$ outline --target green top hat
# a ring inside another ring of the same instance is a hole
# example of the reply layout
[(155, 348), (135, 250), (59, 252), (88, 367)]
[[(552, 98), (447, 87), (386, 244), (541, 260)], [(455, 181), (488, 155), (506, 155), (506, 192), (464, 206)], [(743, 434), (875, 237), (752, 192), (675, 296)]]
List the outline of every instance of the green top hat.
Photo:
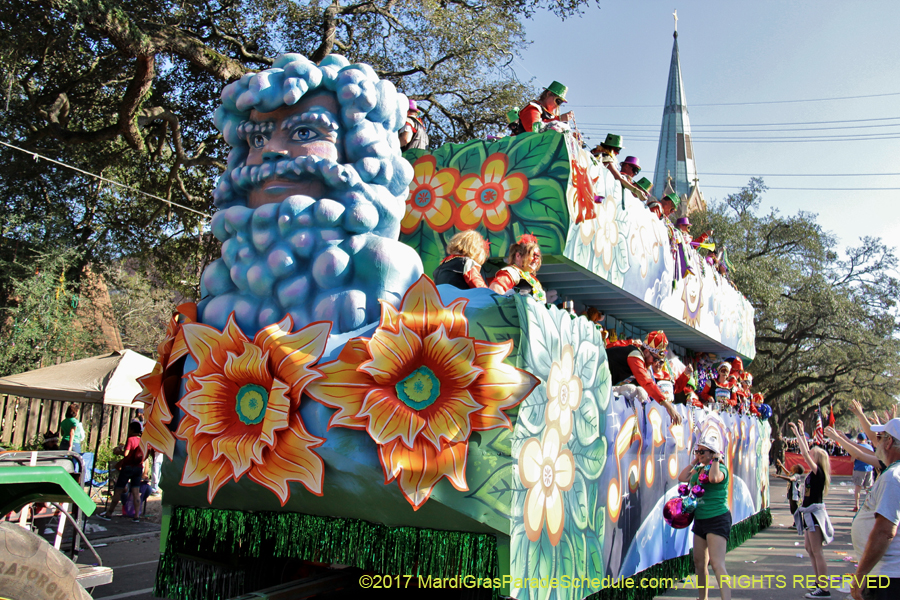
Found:
[(559, 82), (554, 80), (546, 89), (557, 96), (565, 102), (566, 102), (567, 87)]
[(609, 133), (602, 145), (621, 150), (623, 147), (623, 140), (622, 136)]
[(649, 191), (653, 184), (650, 180), (643, 176), (641, 179), (634, 183), (645, 192), (649, 192)]
[(514, 108), (506, 113), (508, 124), (516, 123), (519, 119), (519, 113), (518, 109)]
[(672, 202), (676, 211), (680, 204), (680, 200), (677, 195), (673, 193), (669, 193), (664, 196), (662, 200), (668, 200)]

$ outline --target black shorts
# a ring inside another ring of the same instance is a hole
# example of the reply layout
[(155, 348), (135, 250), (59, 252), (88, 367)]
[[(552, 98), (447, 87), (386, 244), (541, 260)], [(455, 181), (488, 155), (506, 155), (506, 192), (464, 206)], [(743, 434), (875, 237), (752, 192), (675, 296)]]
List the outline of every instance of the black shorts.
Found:
[(732, 515), (729, 511), (720, 515), (704, 519), (695, 519), (692, 530), (694, 534), (706, 540), (708, 534), (714, 534), (722, 537), (728, 540), (732, 524)]
[(140, 487), (142, 475), (142, 468), (139, 466), (126, 466), (121, 469), (115, 487), (116, 489), (124, 489), (129, 482), (132, 486)]

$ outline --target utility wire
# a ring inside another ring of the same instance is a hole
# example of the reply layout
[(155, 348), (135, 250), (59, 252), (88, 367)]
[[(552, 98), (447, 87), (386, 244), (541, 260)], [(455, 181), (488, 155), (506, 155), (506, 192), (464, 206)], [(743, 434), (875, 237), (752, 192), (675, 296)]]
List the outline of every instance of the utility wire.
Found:
[[(851, 96), (807, 99), (767, 101), (746, 102), (720, 103), (691, 104), (691, 107), (741, 106), (759, 105), (782, 104), (817, 102), (872, 98), (894, 96), (900, 96), (900, 92), (891, 93)], [(572, 105), (572, 108), (660, 108), (659, 104), (652, 105)]]
[[(886, 124), (846, 126), (828, 127), (785, 128), (755, 129), (708, 129), (691, 127), (692, 131), (698, 129), (703, 134), (732, 133), (744, 133), (749, 132), (753, 133), (774, 132), (800, 132), (823, 131), (848, 130), (855, 130), (873, 128), (877, 128), (900, 127), (900, 123)], [(622, 127), (617, 128), (618, 131), (629, 132), (640, 134), (644, 134), (659, 130), (659, 127), (649, 126)], [(606, 131), (611, 128), (595, 125), (589, 123), (580, 126), (581, 129), (601, 131)]]
[[(752, 138), (690, 138), (694, 144), (709, 143), (755, 143), (774, 144), (778, 143), (837, 142), (870, 141), (900, 139), (900, 135), (896, 134), (844, 136), (795, 137), (780, 139), (771, 139), (762, 137)], [(658, 142), (658, 137), (635, 137), (630, 137), (629, 142)]]
[[(691, 129), (710, 127), (716, 127), (761, 126), (806, 125), (831, 124), (866, 122), (875, 121), (896, 120), (900, 119), (900, 117), (884, 117), (882, 118), (876, 118), (845, 120), (818, 121), (796, 122), (766, 123), (757, 124), (751, 123), (717, 124), (708, 125), (700, 124), (693, 124)], [(650, 124), (618, 124), (596, 123), (587, 122), (588, 125), (594, 125), (606, 127), (653, 127), (658, 128), (658, 125)]]
[[(836, 174), (832, 173), (824, 174), (800, 174), (796, 173), (784, 174), (763, 174), (741, 173), (703, 173), (703, 176), (733, 176), (756, 177), (857, 177), (900, 176), (900, 173), (858, 173)], [(641, 174), (654, 173), (654, 170), (642, 170)]]
[(202, 216), (206, 218), (212, 218), (207, 214), (197, 210), (152, 194), (114, 180), (83, 170), (79, 168), (11, 144), (0, 140), (1, 145), (14, 149), (32, 156), (35, 160), (42, 159), (47, 161), (97, 179), (137, 193), (151, 198), (172, 206), (178, 207), (182, 209)]
[[(895, 191), (900, 190), (900, 187), (863, 188), (829, 188), (807, 187), (772, 187), (766, 186), (767, 190), (797, 190), (820, 191)], [(708, 188), (741, 189), (746, 186), (705, 185), (701, 187)]]

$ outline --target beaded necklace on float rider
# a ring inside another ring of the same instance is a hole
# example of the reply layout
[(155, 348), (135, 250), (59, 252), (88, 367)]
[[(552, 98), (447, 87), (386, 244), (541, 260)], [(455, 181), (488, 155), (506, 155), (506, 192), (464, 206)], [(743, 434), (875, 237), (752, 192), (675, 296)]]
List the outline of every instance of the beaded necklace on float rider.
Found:
[[(537, 238), (532, 234), (523, 234), (516, 243), (510, 247), (509, 254), (507, 258), (508, 265), (497, 272), (489, 287), (497, 293), (504, 294), (513, 289), (522, 294), (531, 294), (538, 302), (547, 303), (547, 296), (540, 282), (533, 273), (540, 269), (541, 256)], [(521, 257), (522, 266), (516, 265), (517, 257)], [(534, 262), (538, 262), (536, 269), (531, 266)]]
[[(705, 403), (714, 402), (717, 408), (724, 406), (734, 406), (736, 402), (734, 395), (733, 389), (727, 385), (728, 374), (731, 370), (731, 365), (726, 362), (722, 362), (717, 367), (717, 378), (708, 381), (708, 382), (699, 396)], [(724, 371), (725, 375), (725, 381), (719, 383), (718, 378)]]

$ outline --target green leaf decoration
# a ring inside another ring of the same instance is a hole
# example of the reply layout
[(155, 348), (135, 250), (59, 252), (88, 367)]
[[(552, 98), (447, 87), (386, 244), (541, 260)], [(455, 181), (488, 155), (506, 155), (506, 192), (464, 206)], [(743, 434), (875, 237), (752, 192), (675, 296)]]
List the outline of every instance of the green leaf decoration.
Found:
[(499, 152), (508, 154), (509, 150), (517, 141), (515, 136), (507, 136), (497, 141), (486, 144), (486, 152), (488, 155)]
[(517, 425), (521, 425), (530, 435), (538, 435), (543, 431), (545, 424), (545, 413), (547, 401), (545, 386), (538, 386), (532, 393), (519, 407)]
[(559, 552), (557, 572), (557, 576), (568, 575), (573, 578), (580, 579), (584, 577), (587, 569), (586, 564), (587, 556), (585, 538), (582, 532), (576, 531), (569, 531), (567, 527), (558, 546)]
[(552, 178), (561, 181), (568, 181), (569, 176), (571, 169), (571, 164), (568, 159), (555, 160), (542, 175), (545, 177)]
[[(575, 374), (582, 380), (585, 388), (593, 386), (601, 364), (599, 346), (592, 341), (582, 341), (576, 351), (579, 358), (578, 363), (580, 367), (579, 372)], [(593, 338), (598, 336), (590, 336)], [(598, 338), (597, 342), (601, 341)]]
[(475, 338), (495, 343), (513, 340), (513, 350), (506, 359), (506, 363), (514, 366), (518, 364), (519, 359), (521, 330), (518, 315), (514, 302), (504, 296), (493, 296), (493, 305), (488, 305), (477, 311), (477, 318), (470, 318), (470, 335)]
[[(551, 544), (544, 529), (538, 542), (530, 544), (528, 555), (528, 567), (526, 572), (529, 578), (548, 579), (553, 576), (554, 556), (554, 548)], [(536, 600), (546, 600), (550, 595), (553, 589), (548, 586), (545, 588), (531, 589), (533, 596)]]
[(428, 151), (423, 149), (410, 149), (403, 153), (402, 155), (410, 164), (414, 164), (418, 158), (428, 153)]
[(512, 431), (508, 429), (500, 429), (495, 437), (489, 442), (488, 447), (496, 451), (500, 454), (506, 456), (511, 456), (512, 452)]
[(549, 166), (563, 138), (562, 134), (552, 132), (541, 134), (527, 134), (516, 136), (517, 142), (511, 147), (509, 152), (510, 162), (509, 166), (510, 172), (521, 172), (530, 180), (538, 175)]
[[(605, 573), (603, 558), (603, 552), (605, 533), (605, 519), (602, 517), (596, 520), (596, 529), (585, 531), (584, 533), (586, 553), (586, 562), (587, 570), (586, 577), (590, 578), (603, 577)], [(606, 507), (600, 507), (602, 510)]]
[(567, 230), (567, 211), (565, 201), (565, 191), (563, 187), (557, 180), (544, 177), (530, 179), (528, 193), (523, 201), (511, 206), (514, 215), (519, 218), (544, 221), (548, 220), (561, 225), (565, 225)]
[(458, 169), (461, 175), (473, 173), (480, 173), (482, 166), (486, 159), (485, 147), (483, 142), (477, 143), (470, 142), (465, 145), (462, 150), (451, 157), (447, 166)]
[[(522, 233), (532, 233), (539, 238), (541, 248), (544, 255), (562, 255), (565, 241), (565, 228), (560, 225), (555, 223), (523, 220), (519, 223), (514, 223), (514, 225), (521, 225)], [(540, 278), (540, 272), (537, 277)]]
[(590, 446), (600, 437), (601, 431), (601, 421), (599, 409), (594, 393), (590, 390), (584, 390), (581, 402), (577, 410), (574, 421), (574, 425), (576, 436), (578, 443), (585, 447)]
[(446, 167), (453, 155), (462, 146), (458, 144), (445, 144), (433, 151), (432, 154), (435, 158), (437, 167), (439, 169)]
[(496, 470), (475, 490), (466, 497), (480, 501), (501, 516), (512, 519), (512, 508), (513, 490), (512, 483), (513, 471), (508, 464)]
[(581, 530), (588, 528), (589, 522), (593, 514), (593, 506), (590, 502), (589, 494), (589, 486), (583, 475), (579, 472), (576, 472), (573, 486), (570, 491), (566, 493), (568, 502), (567, 503), (571, 508), (568, 514), (571, 515), (574, 526)]
[(599, 478), (606, 461), (606, 457), (607, 443), (605, 438), (601, 438), (590, 446), (581, 448), (573, 448), (573, 454), (575, 458), (576, 468), (581, 470), (584, 474), (586, 478), (591, 480)]

